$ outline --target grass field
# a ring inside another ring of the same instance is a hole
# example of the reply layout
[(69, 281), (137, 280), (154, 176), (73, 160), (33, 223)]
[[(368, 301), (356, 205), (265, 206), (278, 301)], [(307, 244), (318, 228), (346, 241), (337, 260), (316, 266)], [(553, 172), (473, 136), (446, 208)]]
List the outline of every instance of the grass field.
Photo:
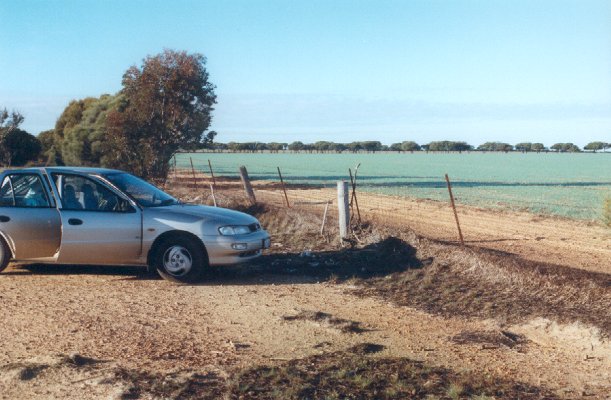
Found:
[(195, 153), (177, 155), (178, 167), (190, 167), (190, 156), (197, 169), (207, 171), (209, 159), (216, 174), (236, 176), (239, 165), (246, 165), (252, 179), (278, 179), (276, 167), (280, 167), (285, 180), (292, 183), (331, 186), (339, 179), (349, 179), (348, 170), (361, 163), (358, 173), (359, 186), (362, 190), (386, 194), (447, 201), (447, 192), (443, 174), (448, 173), (453, 183), (455, 195), (459, 203), (488, 207), (496, 207), (526, 210), (537, 213), (553, 214), (579, 219), (602, 219), (604, 199), (611, 196), (611, 154), (523, 154), (519, 153), (499, 154), (485, 153), (445, 154), (408, 153), (346, 154), (264, 154)]

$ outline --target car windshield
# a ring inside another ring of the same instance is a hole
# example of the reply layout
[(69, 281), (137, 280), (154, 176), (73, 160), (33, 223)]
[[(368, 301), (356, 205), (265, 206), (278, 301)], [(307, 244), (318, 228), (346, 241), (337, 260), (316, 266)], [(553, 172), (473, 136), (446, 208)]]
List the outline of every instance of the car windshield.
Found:
[(102, 175), (118, 188), (130, 196), (142, 207), (158, 207), (178, 204), (180, 202), (166, 193), (145, 181), (132, 175), (125, 173), (110, 173)]

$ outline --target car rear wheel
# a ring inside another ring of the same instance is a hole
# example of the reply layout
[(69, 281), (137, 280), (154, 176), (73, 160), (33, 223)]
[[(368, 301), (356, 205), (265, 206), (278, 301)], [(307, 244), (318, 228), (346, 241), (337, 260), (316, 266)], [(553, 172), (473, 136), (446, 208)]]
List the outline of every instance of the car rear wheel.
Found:
[(11, 256), (11, 252), (3, 238), (0, 238), (0, 272), (2, 272), (8, 266)]
[(196, 282), (202, 279), (204, 273), (208, 266), (208, 261), (203, 246), (196, 239), (184, 236), (166, 238), (162, 241), (157, 248), (155, 254), (152, 267), (165, 279), (176, 282), (187, 283), (191, 283)]

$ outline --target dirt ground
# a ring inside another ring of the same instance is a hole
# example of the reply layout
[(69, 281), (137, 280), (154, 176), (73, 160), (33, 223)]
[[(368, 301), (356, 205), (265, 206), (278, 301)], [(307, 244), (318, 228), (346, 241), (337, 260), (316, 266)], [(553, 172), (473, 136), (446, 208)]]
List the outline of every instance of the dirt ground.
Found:
[[(518, 288), (529, 283), (515, 281), (516, 270), (491, 256), (443, 242), (453, 240), (453, 220), (432, 223), (417, 215), (439, 213), (440, 204), (412, 201), (414, 232), (406, 231), (402, 247), (382, 245), (389, 230), (368, 230), (353, 249), (339, 249), (332, 232), (319, 237), (320, 216), (275, 208), (251, 210), (274, 236), (274, 248), (254, 264), (223, 269), (198, 285), (177, 285), (151, 276), (136, 268), (13, 265), (0, 275), (0, 338), (0, 399), (97, 398), (269, 398), (260, 389), (240, 390), (245, 368), (277, 367), (301, 361), (311, 366), (318, 359), (366, 343), (379, 346), (379, 351), (362, 357), (368, 360), (408, 360), (431, 369), (442, 368), (456, 374), (469, 373), (495, 381), (508, 380), (543, 392), (519, 391), (521, 398), (611, 398), (611, 346), (608, 333), (611, 298), (609, 280), (611, 253), (608, 233), (598, 226), (524, 214), (480, 213), (474, 209), (461, 208), (466, 239), (472, 243), (524, 256), (526, 260), (547, 261), (555, 264), (532, 264), (541, 280), (534, 275), (526, 278), (544, 287), (532, 297)], [(425, 283), (443, 275), (429, 275), (453, 266), (451, 270), (465, 282), (475, 279), (486, 280), (488, 287), (475, 286), (475, 298), (489, 299), (484, 303), (473, 302), (452, 308), (448, 298), (455, 296), (459, 304), (463, 288), (446, 292)], [(527, 307), (540, 297), (543, 307), (516, 319), (507, 305), (485, 296), (496, 287), (515, 287), (515, 296)], [(404, 279), (406, 296), (398, 298), (396, 284), (392, 296), (384, 294), (385, 282), (397, 282)], [(580, 275), (554, 275), (553, 265), (590, 270)], [(470, 398), (453, 384), (437, 398)], [(366, 398), (406, 398), (386, 392), (386, 396), (371, 394)], [(231, 393), (221, 388), (233, 385), (239, 389)], [(291, 388), (279, 385), (280, 395)], [(557, 303), (551, 294), (561, 290)], [(351, 393), (339, 393), (338, 398), (348, 398)], [(515, 393), (493, 397), (515, 398)], [(579, 318), (585, 311), (594, 318)], [(469, 312), (483, 307), (487, 313)], [(409, 397), (422, 398), (415, 390)]]
[[(459, 220), (466, 245), (503, 251), (521, 256), (527, 259), (586, 269), (599, 272), (611, 273), (611, 231), (598, 222), (573, 220), (565, 218), (499, 209), (486, 209), (457, 204)], [(449, 201), (445, 202), (379, 195), (362, 192), (358, 194), (359, 207), (364, 218), (375, 219), (385, 224), (402, 229), (408, 228), (425, 237), (441, 241), (458, 242), (458, 233), (454, 216)], [(332, 189), (305, 190), (301, 189), (288, 189), (288, 195), (292, 202), (319, 201), (323, 199), (335, 200), (336, 194)], [(268, 199), (275, 199), (276, 204), (281, 204), (281, 195), (279, 190), (259, 190)], [(321, 214), (324, 206), (318, 205)]]

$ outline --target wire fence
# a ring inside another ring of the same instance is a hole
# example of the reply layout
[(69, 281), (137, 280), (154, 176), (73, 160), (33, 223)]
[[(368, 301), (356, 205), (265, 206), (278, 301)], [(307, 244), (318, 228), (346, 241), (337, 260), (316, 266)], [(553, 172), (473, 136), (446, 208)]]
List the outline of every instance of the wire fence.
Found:
[[(359, 173), (357, 165), (343, 174), (328, 170), (323, 170), (318, 166), (312, 166), (316, 173), (306, 177), (292, 171), (283, 171), (271, 165), (249, 171), (256, 199), (261, 202), (280, 207), (288, 207), (323, 214), (326, 208), (329, 217), (337, 215), (337, 196), (336, 183), (340, 180), (348, 181), (351, 193), (351, 220), (380, 221), (389, 226), (403, 227), (414, 223), (425, 224), (430, 223), (431, 213), (436, 214), (438, 218), (445, 221), (454, 219), (446, 182), (443, 176), (397, 177), (374, 176)], [(566, 207), (570, 203), (570, 213), (578, 217), (588, 216), (596, 218), (602, 214), (602, 205), (611, 185), (596, 185), (528, 183), (519, 184), (503, 182), (478, 182), (455, 180), (450, 176), (454, 192), (453, 197), (459, 210), (463, 213), (475, 207), (548, 213), (555, 207)], [(199, 189), (203, 201), (212, 204), (215, 198), (226, 196), (236, 197), (245, 196), (238, 169), (219, 168), (207, 161), (189, 159), (188, 166), (174, 164), (171, 178), (179, 185)], [(523, 195), (524, 185), (542, 191), (554, 191), (555, 202), (543, 194), (525, 200)], [(600, 197), (600, 207), (587, 202), (576, 201), (574, 196), (594, 196)], [(564, 203), (560, 194), (565, 192), (570, 202)], [(351, 192), (356, 192), (355, 198)], [(351, 181), (355, 182), (354, 188)]]
[[(453, 222), (455, 217), (448, 201), (442, 202), (434, 202), (410, 199), (400, 196), (383, 195), (359, 190), (358, 179), (351, 182), (348, 174), (349, 198), (349, 220), (352, 227), (360, 226), (364, 223), (376, 223), (392, 228), (403, 230), (412, 226), (429, 226), (437, 238), (450, 241), (458, 240), (453, 224), (448, 230), (447, 221)], [(321, 233), (330, 226), (337, 226), (339, 212), (338, 201), (337, 183), (320, 185), (283, 184), (279, 175), (276, 181), (271, 180), (253, 179), (252, 185), (256, 202), (278, 207), (290, 209), (317, 216), (322, 221)], [(234, 175), (214, 176), (194, 167), (189, 169), (174, 169), (170, 175), (169, 185), (174, 192), (180, 194), (180, 188), (184, 189), (183, 194), (187, 196), (186, 200), (212, 205), (227, 206), (240, 199), (245, 203), (252, 200), (247, 193), (238, 173)], [(435, 215), (435, 219), (431, 222), (431, 213)]]

